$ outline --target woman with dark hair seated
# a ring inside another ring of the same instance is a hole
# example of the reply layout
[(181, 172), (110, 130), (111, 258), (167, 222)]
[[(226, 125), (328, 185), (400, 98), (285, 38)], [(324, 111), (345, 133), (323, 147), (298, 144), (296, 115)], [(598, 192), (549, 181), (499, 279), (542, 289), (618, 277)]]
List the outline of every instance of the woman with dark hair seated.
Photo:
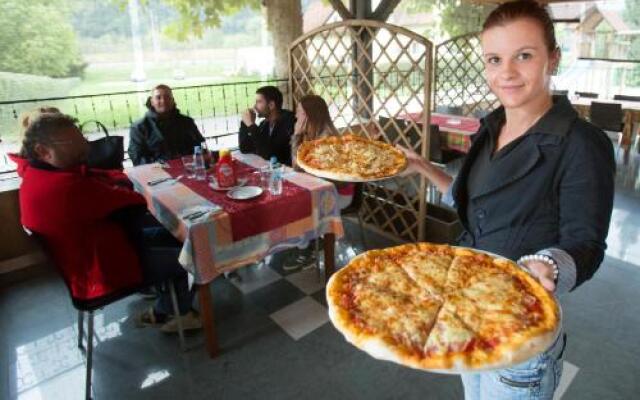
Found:
[(177, 158), (186, 155), (193, 154), (195, 146), (200, 146), (205, 140), (199, 131), (193, 119), (180, 113), (175, 104), (171, 88), (165, 84), (154, 87), (146, 104), (148, 111), (142, 119), (134, 123), (130, 130), (130, 138), (128, 153), (134, 165), (145, 164)]
[[(29, 122), (24, 135), (22, 155), (10, 155), (22, 180), (20, 191), (21, 224), (41, 238), (55, 263), (70, 279), (70, 290), (74, 298), (89, 301), (120, 290), (132, 289), (143, 284), (153, 285), (172, 280), (176, 290), (182, 323), (185, 329), (196, 329), (202, 326), (198, 317), (191, 309), (193, 292), (188, 289), (187, 274), (177, 261), (180, 245), (167, 231), (159, 227), (143, 229), (142, 221), (146, 212), (146, 200), (133, 190), (133, 186), (125, 174), (117, 170), (96, 170), (85, 167), (90, 146), (71, 117), (60, 113), (41, 113)], [(162, 291), (155, 306), (138, 316), (139, 325), (156, 325), (166, 332), (177, 332), (177, 321), (169, 317), (174, 313), (169, 294)]]

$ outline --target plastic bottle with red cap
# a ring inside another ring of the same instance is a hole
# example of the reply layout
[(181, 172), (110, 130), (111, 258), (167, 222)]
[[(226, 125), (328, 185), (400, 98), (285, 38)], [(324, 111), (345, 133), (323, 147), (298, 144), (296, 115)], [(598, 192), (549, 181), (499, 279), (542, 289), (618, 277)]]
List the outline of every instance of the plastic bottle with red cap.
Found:
[(219, 187), (224, 188), (236, 186), (237, 184), (236, 174), (232, 157), (230, 151), (227, 149), (221, 149), (219, 154), (219, 159), (215, 167), (215, 174), (217, 182)]

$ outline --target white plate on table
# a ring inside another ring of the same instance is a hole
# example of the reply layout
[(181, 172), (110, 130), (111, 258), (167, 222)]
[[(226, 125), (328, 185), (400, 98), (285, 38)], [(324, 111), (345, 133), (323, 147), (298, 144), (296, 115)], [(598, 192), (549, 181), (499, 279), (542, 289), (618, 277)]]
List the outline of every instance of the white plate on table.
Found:
[(227, 191), (240, 187), (244, 186), (247, 183), (248, 179), (246, 178), (241, 178), (237, 180), (237, 184), (236, 186), (226, 187), (219, 187), (217, 181), (218, 180), (212, 179), (210, 180), (209, 185), (210, 188), (216, 191)]
[(227, 192), (227, 197), (236, 200), (246, 200), (258, 197), (263, 193), (263, 188), (256, 186), (244, 186), (240, 187), (236, 187)]

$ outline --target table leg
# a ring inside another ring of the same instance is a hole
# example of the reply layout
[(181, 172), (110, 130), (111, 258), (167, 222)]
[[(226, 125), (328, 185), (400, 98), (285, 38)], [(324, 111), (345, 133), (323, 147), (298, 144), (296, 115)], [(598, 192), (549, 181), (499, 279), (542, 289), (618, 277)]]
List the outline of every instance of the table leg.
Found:
[(335, 234), (331, 233), (324, 234), (324, 257), (325, 271), (325, 275), (327, 282), (335, 270)]
[(212, 299), (209, 284), (202, 285), (197, 285), (198, 294), (200, 306), (200, 314), (205, 336), (205, 343), (208, 354), (211, 358), (215, 358), (218, 353), (218, 345), (215, 328), (214, 320)]

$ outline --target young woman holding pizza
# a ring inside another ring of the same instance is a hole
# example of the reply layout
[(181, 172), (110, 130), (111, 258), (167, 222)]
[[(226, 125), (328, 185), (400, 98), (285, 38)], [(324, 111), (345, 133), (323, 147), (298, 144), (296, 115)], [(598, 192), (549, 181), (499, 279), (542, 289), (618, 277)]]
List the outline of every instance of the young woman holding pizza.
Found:
[[(551, 76), (560, 62), (560, 51), (556, 42), (552, 20), (544, 8), (533, 1), (516, 1), (501, 5), (490, 14), (484, 24), (481, 37), (486, 79), (490, 88), (503, 105), (484, 118), (458, 176), (454, 179), (413, 152), (405, 149), (412, 169), (426, 177), (450, 198), (465, 229), (457, 244), (499, 254), (518, 262), (540, 281), (547, 290), (559, 294), (572, 290), (593, 276), (603, 259), (613, 203), (615, 162), (612, 143), (601, 130), (579, 118), (566, 97), (552, 97), (550, 89)], [(513, 368), (462, 375), (466, 399), (552, 399), (562, 372), (562, 356), (566, 343), (566, 335), (561, 335), (548, 350)]]

